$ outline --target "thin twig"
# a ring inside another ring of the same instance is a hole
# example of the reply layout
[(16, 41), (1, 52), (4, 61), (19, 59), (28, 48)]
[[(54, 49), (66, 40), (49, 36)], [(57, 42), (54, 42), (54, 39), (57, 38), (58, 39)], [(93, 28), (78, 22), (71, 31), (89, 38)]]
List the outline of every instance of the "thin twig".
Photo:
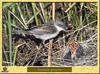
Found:
[(39, 4), (41, 8), (42, 13), (46, 24), (46, 22), (47, 22), (45, 18), (44, 8), (43, 7), (42, 3), (39, 3)]
[(48, 52), (48, 66), (51, 66), (51, 55), (52, 43), (53, 40), (50, 40)]
[(67, 13), (76, 3), (73, 3), (65, 12)]
[(34, 3), (32, 3), (32, 6), (35, 19), (36, 25), (40, 25), (38, 23), (38, 19), (36, 13), (37, 13), (36, 10), (36, 4)]
[(52, 8), (53, 6), (52, 11), (52, 20), (55, 21), (55, 3), (52, 3)]
[(9, 11), (10, 13), (11, 14), (21, 23), (24, 28), (26, 28), (26, 26), (24, 24), (13, 12)]
[(42, 48), (37, 46), (37, 52), (34, 58), (34, 62), (33, 60), (32, 64), (33, 66), (35, 62), (39, 53), (39, 50)]
[(92, 24), (98, 21), (99, 20), (94, 20), (96, 21), (93, 21), (82, 27), (76, 30), (75, 31), (68, 34), (65, 36), (68, 36), (75, 33), (76, 32), (81, 30), (85, 28), (91, 24)]
[(95, 39), (93, 38), (97, 36), (97, 33), (95, 34), (88, 39), (82, 42), (79, 43), (87, 43), (92, 40)]
[(28, 29), (28, 27), (26, 23), (26, 20), (25, 20), (20, 7), (17, 2), (17, 6), (21, 17), (25, 26), (25, 29)]
[(18, 48), (24, 44), (26, 43), (23, 43), (18, 45), (14, 48), (15, 50), (14, 56), (13, 65), (15, 65), (17, 54)]

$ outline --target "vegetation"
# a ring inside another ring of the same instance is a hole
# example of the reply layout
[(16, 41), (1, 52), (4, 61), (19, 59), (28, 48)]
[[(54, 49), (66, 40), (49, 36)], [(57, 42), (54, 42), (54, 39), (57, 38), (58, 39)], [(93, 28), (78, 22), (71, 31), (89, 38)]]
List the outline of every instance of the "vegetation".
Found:
[[(27, 30), (31, 29), (35, 26), (43, 25), (48, 22), (58, 20), (60, 20), (66, 23), (70, 22), (72, 27), (68, 33), (63, 35), (64, 36), (57, 36), (59, 37), (53, 40), (51, 52), (52, 54), (51, 59), (52, 57), (51, 63), (52, 61), (52, 66), (66, 66), (81, 65), (92, 66), (97, 64), (97, 30), (98, 32), (97, 23), (97, 3), (56, 3), (42, 3), (38, 2), (36, 3), (3, 3), (3, 7), (2, 24), (3, 32), (2, 30), (3, 35), (2, 50), (2, 59), (3, 57), (2, 64), (4, 66), (10, 66), (14, 65), (19, 66), (41, 66), (47, 66), (48, 64), (48, 53), (49, 45), (50, 43), (48, 42), (44, 45), (47, 47), (43, 47), (40, 43), (40, 45), (37, 45), (34, 40), (30, 39), (33, 37), (31, 37), (13, 36), (12, 33), (13, 30), (18, 29)], [(65, 52), (64, 48), (65, 49), (67, 45), (67, 43), (70, 38), (73, 38), (79, 43), (83, 46), (84, 51), (85, 55), (83, 57), (72, 62), (64, 62), (62, 59), (63, 52)]]

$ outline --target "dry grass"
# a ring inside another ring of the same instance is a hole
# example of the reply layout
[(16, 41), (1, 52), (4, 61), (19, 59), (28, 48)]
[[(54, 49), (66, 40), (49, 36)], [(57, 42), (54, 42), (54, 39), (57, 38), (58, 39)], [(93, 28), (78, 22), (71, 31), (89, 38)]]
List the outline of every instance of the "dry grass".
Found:
[[(3, 20), (3, 42), (2, 53), (3, 58), (2, 63), (3, 66), (9, 66), (13, 65), (20, 66), (48, 66), (48, 54), (49, 52), (49, 64), (51, 64), (53, 66), (93, 66), (97, 65), (97, 60), (98, 62), (97, 55), (97, 41), (98, 37), (97, 32), (98, 31), (97, 26), (97, 7), (96, 3), (3, 3), (3, 16), (2, 14)], [(19, 29), (25, 30), (30, 29), (35, 26), (39, 25), (43, 25), (47, 22), (51, 21), (52, 20), (60, 20), (66, 23), (68, 23), (69, 20), (72, 25), (70, 26), (74, 27), (67, 33), (63, 35), (60, 35), (60, 34), (55, 38), (54, 38), (52, 43), (50, 45), (50, 42), (48, 40), (45, 44), (45, 46), (42, 45), (38, 40), (36, 44), (36, 40), (35, 42), (32, 36), (27, 36), (23, 37), (20, 35), (13, 36), (12, 34), (12, 30)], [(83, 48), (84, 52), (83, 50), (84, 55), (79, 58), (78, 58), (73, 61), (64, 61), (63, 57), (63, 53), (66, 51), (67, 43), (70, 38), (74, 38)], [(50, 50), (48, 53), (49, 48)]]

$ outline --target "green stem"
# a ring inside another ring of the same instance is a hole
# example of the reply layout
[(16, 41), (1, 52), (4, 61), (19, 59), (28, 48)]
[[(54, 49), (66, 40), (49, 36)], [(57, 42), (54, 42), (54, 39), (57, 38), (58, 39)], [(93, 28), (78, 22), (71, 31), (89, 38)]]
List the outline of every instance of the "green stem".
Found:
[(14, 66), (16, 61), (16, 57), (18, 49), (19, 48), (15, 48), (14, 58), (13, 62), (13, 66)]
[(9, 42), (9, 47), (10, 55), (9, 53), (10, 59), (10, 65), (12, 65), (12, 40), (11, 27), (11, 23), (10, 12), (8, 10), (8, 30)]
[(35, 4), (33, 2), (32, 4), (33, 12), (35, 17), (36, 25), (38, 25), (38, 21), (35, 8)]

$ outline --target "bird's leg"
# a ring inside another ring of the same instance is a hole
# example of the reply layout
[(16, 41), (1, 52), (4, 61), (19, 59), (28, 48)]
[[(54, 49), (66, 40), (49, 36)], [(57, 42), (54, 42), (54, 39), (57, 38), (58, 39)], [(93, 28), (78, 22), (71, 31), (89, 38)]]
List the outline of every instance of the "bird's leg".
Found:
[(43, 45), (45, 45), (45, 41), (43, 41)]
[(51, 52), (53, 39), (52, 38), (49, 42), (49, 46), (48, 53), (48, 66), (51, 66), (52, 65), (51, 61), (52, 63), (51, 58)]

